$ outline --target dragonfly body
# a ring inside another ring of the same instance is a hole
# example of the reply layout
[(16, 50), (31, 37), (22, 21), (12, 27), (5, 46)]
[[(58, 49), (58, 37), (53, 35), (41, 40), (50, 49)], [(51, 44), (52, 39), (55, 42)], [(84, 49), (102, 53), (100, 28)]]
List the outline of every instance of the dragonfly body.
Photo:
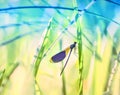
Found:
[(69, 47), (65, 49), (65, 50), (58, 53), (51, 58), (50, 62), (52, 62), (57, 63), (61, 61), (65, 58), (68, 53), (70, 49)]
[(75, 42), (71, 45), (70, 46), (71, 50), (72, 49), (76, 46), (76, 42)]
[[(69, 53), (69, 55), (67, 60), (61, 72), (60, 76), (64, 70), (66, 66), (71, 53), (73, 48), (75, 48), (76, 45), (76, 42), (75, 42), (68, 47), (66, 49), (54, 55), (54, 56), (51, 57), (50, 62), (57, 63), (61, 61), (64, 60), (65, 57), (68, 55), (68, 53)], [(69, 53), (70, 52), (70, 53)]]
[(50, 62), (52, 62), (57, 63), (61, 61), (66, 57), (70, 50), (74, 48), (76, 46), (76, 42), (73, 43), (73, 44), (68, 47), (64, 50), (58, 53), (51, 57)]

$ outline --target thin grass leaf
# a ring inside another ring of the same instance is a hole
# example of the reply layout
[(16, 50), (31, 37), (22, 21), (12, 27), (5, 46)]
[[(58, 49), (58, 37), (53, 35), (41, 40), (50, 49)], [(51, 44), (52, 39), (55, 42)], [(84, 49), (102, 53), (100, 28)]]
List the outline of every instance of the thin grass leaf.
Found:
[[(83, 70), (83, 65), (82, 52), (82, 36), (81, 25), (80, 27), (81, 23), (80, 25), (80, 19), (78, 11), (77, 12), (78, 8), (77, 3), (76, 2), (78, 1), (74, 1), (75, 10), (76, 16), (75, 14), (75, 18), (77, 29), (77, 34), (78, 48), (78, 57), (79, 71), (79, 95), (83, 95), (83, 78), (82, 74)], [(92, 1), (81, 11), (80, 16), (84, 13), (84, 10), (87, 10), (90, 6), (94, 4), (95, 1), (94, 0)]]
[(82, 55), (82, 38), (81, 33), (82, 35), (80, 24), (80, 19), (78, 13), (75, 15), (76, 26), (77, 28), (77, 34), (78, 48), (78, 57), (79, 71), (79, 93), (78, 91), (79, 95), (83, 95), (83, 77), (82, 79), (83, 75), (82, 77), (83, 68)]
[(65, 76), (63, 72), (62, 77), (62, 89), (63, 95), (67, 95), (66, 92), (66, 85)]
[[(14, 64), (13, 64), (5, 69), (5, 70), (1, 78), (0, 79), (0, 87), (4, 88), (4, 87), (12, 74), (18, 66), (19, 64), (20, 63), (16, 63)], [(0, 91), (2, 91), (1, 89)]]
[(42, 45), (38, 53), (35, 63), (34, 72), (34, 76), (36, 77), (39, 67), (40, 64), (42, 60), (45, 49), (45, 45), (46, 45), (48, 41), (49, 31), (50, 33), (51, 23), (52, 19), (50, 19), (46, 32), (44, 39), (42, 43)]
[(13, 64), (10, 66), (6, 68), (4, 75), (4, 77), (9, 78), (16, 68), (18, 67), (19, 63), (14, 63), (16, 64)]
[(83, 80), (82, 76), (83, 68), (82, 55), (82, 38), (81, 34), (82, 34), (80, 26), (80, 20), (77, 20), (76, 25), (77, 23), (77, 32), (78, 46), (78, 56), (79, 70), (79, 95), (83, 95)]
[(43, 95), (43, 93), (36, 79), (35, 82), (35, 83), (38, 89), (37, 91), (39, 91), (39, 94), (42, 95)]
[[(104, 93), (104, 95), (107, 95), (112, 94), (112, 88), (111, 90), (113, 82), (113, 78), (114, 78), (117, 71), (119, 60), (118, 61), (119, 58), (117, 57), (120, 57), (120, 53), (119, 53), (115, 56), (118, 56), (114, 58), (112, 62), (113, 62), (113, 66), (111, 70), (111, 74), (110, 72), (109, 77), (107, 84), (106, 89)], [(115, 52), (115, 54), (116, 54), (116, 53)]]
[(111, 71), (107, 85), (106, 91), (103, 93), (111, 93), (111, 88), (114, 76), (116, 72), (117, 66), (118, 68), (118, 63), (116, 59), (114, 62), (114, 65)]
[(5, 69), (1, 72), (0, 81), (0, 86), (1, 84), (3, 79), (3, 75), (5, 71)]

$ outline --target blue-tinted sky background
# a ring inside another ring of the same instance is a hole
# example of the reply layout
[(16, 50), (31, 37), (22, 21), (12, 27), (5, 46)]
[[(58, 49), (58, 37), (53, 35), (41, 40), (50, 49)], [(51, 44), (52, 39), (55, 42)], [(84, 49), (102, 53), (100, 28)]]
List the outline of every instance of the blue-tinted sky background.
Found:
[[(14, 64), (18, 62), (19, 65), (10, 76), (5, 85), (5, 86), (0, 85), (0, 90), (1, 95), (36, 95), (54, 95), (79, 95), (79, 77), (81, 76), (79, 72), (79, 63), (78, 58), (80, 54), (78, 53), (79, 48), (77, 43), (76, 50), (72, 51), (70, 58), (64, 72), (64, 79), (60, 75), (62, 64), (65, 64), (67, 57), (61, 62), (57, 63), (50, 63), (50, 58), (55, 54), (66, 48), (75, 42), (79, 42), (77, 31), (78, 27), (82, 28), (81, 29), (82, 35), (82, 49), (83, 69), (82, 76), (83, 88), (82, 88), (84, 95), (103, 95), (107, 88), (109, 87), (108, 84), (112, 68), (116, 68), (113, 74), (113, 78), (110, 82), (110, 90), (106, 95), (109, 95), (110, 92), (114, 95), (119, 95), (120, 93), (119, 88), (120, 90), (120, 68), (119, 64), (115, 60), (120, 50), (120, 4), (120, 0), (57, 0), (0, 0), (0, 71), (3, 72), (5, 70), (7, 73), (8, 68)], [(46, 55), (42, 57), (36, 77), (35, 78), (33, 74), (35, 62), (37, 58), (34, 56), (38, 56), (39, 51), (42, 47), (43, 42), (44, 42), (44, 51), (40, 52)], [(78, 14), (79, 23), (76, 23), (76, 14)], [(44, 40), (46, 35), (48, 29), (47, 41), (45, 43)], [(35, 83), (34, 79), (36, 79), (38, 86), (37, 84), (35, 88)], [(2, 72), (0, 77), (2, 80)], [(116, 67), (113, 66), (116, 62)], [(48, 27), (50, 23), (50, 29)]]

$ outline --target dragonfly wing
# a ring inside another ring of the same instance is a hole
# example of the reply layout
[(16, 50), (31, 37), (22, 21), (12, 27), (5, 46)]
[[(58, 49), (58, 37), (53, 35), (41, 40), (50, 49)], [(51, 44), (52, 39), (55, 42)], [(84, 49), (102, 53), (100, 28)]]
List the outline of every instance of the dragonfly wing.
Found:
[(55, 55), (51, 58), (51, 61), (55, 63), (62, 61), (66, 56), (66, 55), (65, 51), (63, 51)]
[(50, 61), (51, 62), (52, 62), (56, 63), (61, 61), (66, 57), (69, 52), (71, 48), (69, 47), (67, 48), (59, 53), (58, 53), (51, 58)]

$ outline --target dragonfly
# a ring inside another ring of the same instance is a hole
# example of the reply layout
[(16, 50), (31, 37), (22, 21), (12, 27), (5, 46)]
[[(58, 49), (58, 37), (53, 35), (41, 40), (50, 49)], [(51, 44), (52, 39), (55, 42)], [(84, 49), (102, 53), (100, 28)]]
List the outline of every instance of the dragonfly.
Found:
[[(67, 55), (68, 55), (68, 58), (67, 59), (64, 66), (63, 67), (61, 72), (60, 75), (62, 75), (63, 72), (67, 64), (70, 57), (70, 56), (73, 49), (74, 48), (76, 47), (76, 42), (75, 42), (65, 49), (51, 57), (50, 62), (52, 62), (52, 63), (57, 63), (63, 61)], [(69, 54), (69, 55), (68, 54)]]

